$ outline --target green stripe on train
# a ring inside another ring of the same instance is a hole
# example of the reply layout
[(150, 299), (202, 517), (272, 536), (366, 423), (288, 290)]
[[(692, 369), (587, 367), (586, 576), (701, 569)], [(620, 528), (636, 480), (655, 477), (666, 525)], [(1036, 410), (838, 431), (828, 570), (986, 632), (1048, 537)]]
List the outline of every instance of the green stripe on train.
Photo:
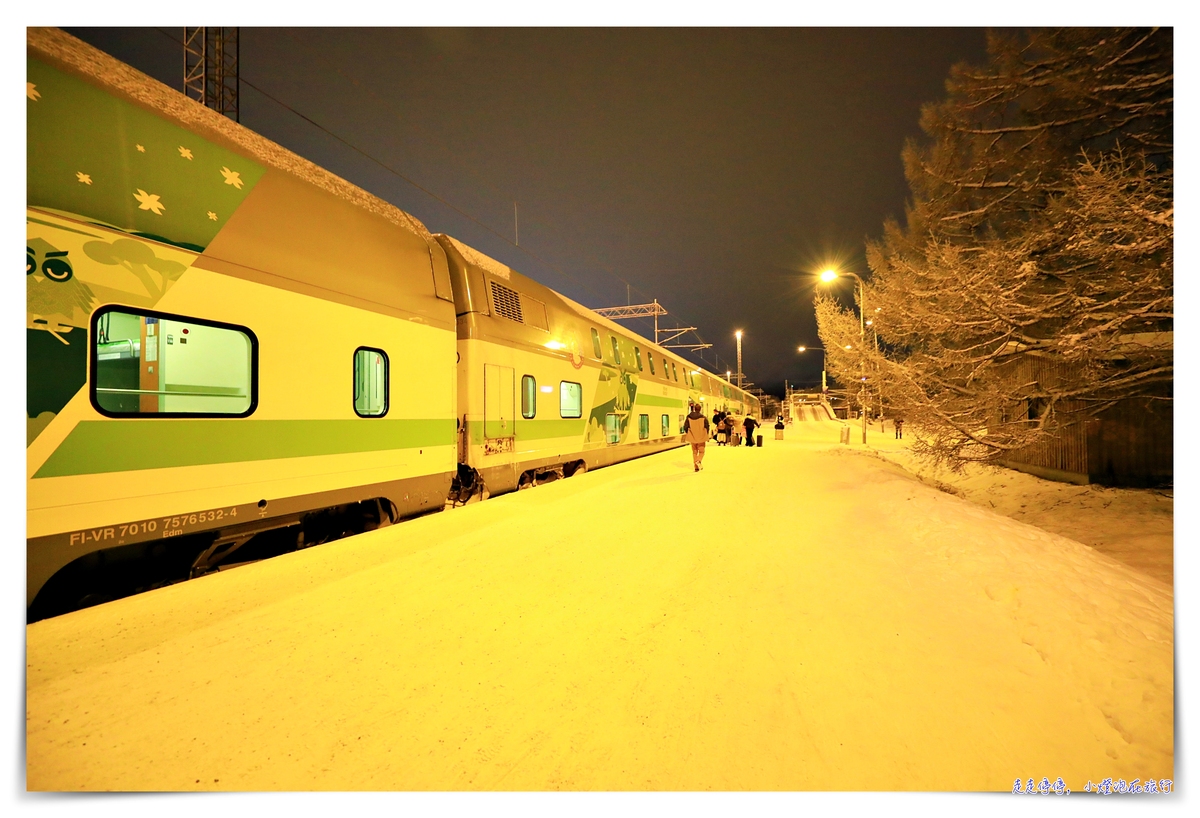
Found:
[[(586, 422), (583, 418), (575, 419), (561, 419), (529, 420), (518, 418), (515, 422), (515, 431), (514, 435), (517, 440), (537, 440), (557, 438), (578, 437), (583, 434)], [(477, 445), (483, 443), (483, 421), (468, 421), (468, 429), (472, 444)]]
[(636, 403), (641, 405), (666, 407), (683, 408), (684, 404), (681, 399), (677, 399), (647, 395), (639, 392), (636, 397)]
[(448, 419), (391, 420), (387, 419), (319, 420), (167, 419), (81, 421), (37, 472), (33, 478), (66, 476), (352, 453), (442, 445), (453, 446), (455, 441), (455, 420)]

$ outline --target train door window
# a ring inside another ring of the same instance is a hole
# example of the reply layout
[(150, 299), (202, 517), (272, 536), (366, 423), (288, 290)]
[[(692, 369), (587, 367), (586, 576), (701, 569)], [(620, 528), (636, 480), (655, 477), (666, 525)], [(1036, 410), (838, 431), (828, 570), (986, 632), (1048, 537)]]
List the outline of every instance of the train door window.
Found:
[(643, 371), (643, 367), (641, 355), (640, 348), (635, 346), (634, 349), (635, 359), (638, 371)]
[(672, 376), (674, 381), (678, 382), (678, 374), (675, 363), (671, 361), (671, 368)]
[(188, 416), (246, 417), (254, 412), (257, 404), (257, 339), (247, 327), (124, 307), (97, 309), (91, 323), (90, 398), (98, 413), (110, 417), (139, 416), (143, 417)]
[(579, 383), (563, 381), (560, 384), (560, 417), (565, 418), (580, 418), (582, 414), (582, 387)]
[(530, 375), (523, 375), (521, 383), (521, 409), (522, 417), (526, 419), (533, 419), (536, 415), (537, 384), (534, 377)]
[(670, 435), (669, 414), (661, 414), (661, 434), (664, 438)]
[(647, 358), (651, 375), (656, 375), (653, 354), (648, 352), (647, 354)]
[(389, 363), (387, 354), (379, 349), (360, 347), (355, 351), (353, 361), (354, 388), (353, 393), (354, 411), (360, 417), (383, 417), (388, 412), (388, 375)]
[(597, 329), (593, 328), (592, 327), (591, 332), (594, 354), (595, 359), (602, 359), (602, 355), (600, 337)]
[(621, 362), (618, 340), (615, 336), (610, 336), (614, 360), (615, 364), (620, 366)]
[(686, 430), (685, 425), (685, 417), (687, 416), (680, 414), (682, 415), (678, 415), (679, 425), (679, 433), (684, 434)]
[(606, 416), (606, 439), (609, 445), (620, 443), (620, 420), (619, 415), (609, 412)]
[(649, 438), (650, 430), (650, 422), (648, 414), (639, 414), (639, 439), (645, 440)]

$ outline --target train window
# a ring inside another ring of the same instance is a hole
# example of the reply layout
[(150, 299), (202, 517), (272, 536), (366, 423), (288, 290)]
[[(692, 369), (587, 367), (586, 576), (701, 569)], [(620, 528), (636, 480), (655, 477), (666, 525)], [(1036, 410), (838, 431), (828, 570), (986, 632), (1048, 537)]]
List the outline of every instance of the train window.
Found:
[(600, 337), (597, 329), (592, 328), (591, 331), (594, 353), (594, 357), (597, 359), (602, 359), (602, 355)]
[(675, 363), (671, 361), (671, 369), (673, 380), (678, 381), (678, 374)]
[(679, 433), (683, 435), (686, 431), (685, 424), (685, 420), (686, 416), (681, 414), (682, 415), (678, 415), (679, 423)]
[(582, 414), (582, 387), (579, 383), (563, 381), (560, 384), (560, 416), (564, 418), (580, 418)]
[(661, 414), (661, 434), (664, 438), (670, 435), (669, 414)]
[(650, 372), (652, 375), (656, 375), (653, 354), (648, 352), (647, 354), (647, 358), (649, 365)]
[(649, 414), (639, 414), (639, 439), (645, 440), (649, 438), (650, 428)]
[(92, 351), (90, 366), (90, 398), (98, 413), (109, 417), (220, 416), (245, 417), (253, 413), (257, 405), (258, 345), (253, 332), (246, 327), (146, 310), (110, 307), (97, 310), (91, 321)]
[(360, 417), (383, 417), (388, 412), (388, 357), (385, 352), (379, 349), (360, 347), (354, 353), (353, 366), (354, 382), (353, 399), (355, 413)]
[(609, 412), (606, 416), (606, 439), (608, 444), (616, 444), (620, 442), (620, 420), (619, 415)]
[(615, 336), (610, 336), (610, 338), (615, 364), (619, 366), (621, 363), (618, 341)]
[(526, 419), (531, 419), (535, 417), (536, 412), (537, 387), (535, 378), (530, 375), (523, 375), (521, 383), (521, 409), (522, 417)]
[(634, 346), (635, 359), (638, 371), (643, 371), (643, 367), (641, 355), (640, 348)]

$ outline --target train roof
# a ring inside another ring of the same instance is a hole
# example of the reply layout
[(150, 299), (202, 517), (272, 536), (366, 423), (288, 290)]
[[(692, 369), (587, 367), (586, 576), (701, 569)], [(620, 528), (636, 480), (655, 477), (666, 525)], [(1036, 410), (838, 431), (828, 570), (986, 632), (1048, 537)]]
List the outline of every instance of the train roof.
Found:
[(562, 305), (590, 323), (631, 339), (639, 341), (648, 349), (655, 349), (662, 355), (672, 358), (730, 388), (735, 395), (741, 395), (743, 400), (757, 403), (758, 398), (726, 381), (723, 377), (687, 360), (680, 355), (648, 339), (627, 327), (599, 314), (557, 291), (553, 290), (497, 260), (451, 236), (438, 234), (448, 240), (467, 262), (480, 268), (493, 277), (527, 288), (530, 283), (537, 291), (529, 294), (545, 297), (551, 293)]
[(249, 129), (59, 29), (30, 27), (27, 31), (27, 48), (31, 54), (59, 68), (63, 68), (127, 100), (168, 118), (201, 135), (225, 143), (265, 166), (290, 174), (358, 207), (373, 213), (428, 240), (432, 240), (432, 234), (418, 219)]

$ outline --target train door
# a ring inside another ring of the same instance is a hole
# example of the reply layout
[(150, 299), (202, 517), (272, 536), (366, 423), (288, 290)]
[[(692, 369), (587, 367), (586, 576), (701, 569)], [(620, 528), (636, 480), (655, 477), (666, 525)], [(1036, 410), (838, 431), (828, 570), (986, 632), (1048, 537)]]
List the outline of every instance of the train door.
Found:
[(609, 413), (606, 416), (606, 442), (611, 445), (620, 444), (621, 435), (619, 414)]
[[(514, 368), (485, 363), (484, 392), (484, 430), (485, 446), (500, 451), (512, 451), (511, 443), (515, 430), (515, 403)], [(506, 445), (495, 445), (486, 441), (498, 441), (504, 439), (510, 442)]]

